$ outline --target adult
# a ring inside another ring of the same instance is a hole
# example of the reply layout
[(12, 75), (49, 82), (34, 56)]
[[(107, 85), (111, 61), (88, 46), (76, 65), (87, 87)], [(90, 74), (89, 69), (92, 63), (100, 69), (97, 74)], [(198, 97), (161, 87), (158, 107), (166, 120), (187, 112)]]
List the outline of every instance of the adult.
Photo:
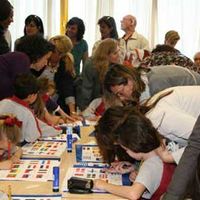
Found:
[[(30, 15), (25, 19), (24, 32), (24, 36), (27, 35), (34, 35), (38, 34), (42, 36), (43, 38), (44, 34), (44, 29), (42, 20), (39, 16), (35, 15)], [(16, 47), (20, 40), (20, 38), (19, 38), (15, 41), (15, 45), (14, 49), (16, 49)]]
[(125, 33), (123, 37), (121, 38), (120, 38), (119, 42), (121, 54), (121, 63), (125, 60), (129, 60), (130, 55), (132, 51), (136, 48), (140, 49), (144, 49), (149, 50), (149, 43), (147, 39), (143, 36), (135, 31), (137, 23), (136, 17), (135, 17), (131, 15), (125, 15), (121, 21), (121, 28)]
[(175, 46), (180, 38), (179, 33), (173, 30), (169, 30), (165, 35), (165, 37), (164, 44), (159, 44), (152, 50), (151, 55), (150, 55), (142, 60), (140, 64), (140, 66), (145, 67), (159, 66), (168, 65), (175, 65), (185, 67), (194, 71), (198, 71), (197, 70), (192, 60), (186, 56), (181, 53), (180, 51), (175, 48)]
[(198, 71), (196, 72), (200, 73), (200, 52), (198, 52), (194, 55), (193, 60), (194, 58), (195, 71)]
[(96, 98), (101, 97), (102, 93), (102, 86), (104, 77), (111, 63), (118, 63), (119, 61), (119, 49), (117, 41), (113, 39), (109, 38), (107, 38), (102, 41), (97, 48), (94, 54), (86, 63), (83, 69), (82, 78), (82, 82), (80, 99), (80, 103), (78, 103), (79, 108), (82, 110), (86, 108), (92, 100)]
[[(200, 133), (199, 135), (200, 127), (200, 116), (199, 116), (196, 122), (188, 141), (188, 144), (176, 169), (174, 175), (166, 193), (162, 199), (165, 200), (176, 200), (185, 199), (186, 195), (187, 195), (188, 189), (193, 187), (193, 191), (192, 198), (194, 200), (198, 200), (199, 198), (200, 187), (199, 182), (200, 177), (199, 173), (200, 161), (199, 163), (200, 147)], [(194, 180), (195, 185), (191, 184)]]
[(88, 45), (86, 41), (86, 40), (83, 39), (83, 36), (85, 32), (85, 26), (83, 20), (77, 17), (73, 17), (67, 22), (66, 27), (66, 36), (68, 36), (71, 40), (73, 44), (73, 48), (71, 52), (74, 58), (75, 65), (75, 70), (77, 77), (81, 72), (81, 62), (82, 60), (82, 65), (84, 65), (88, 57)]
[(9, 25), (13, 22), (13, 7), (8, 0), (1, 0), (0, 3), (0, 54), (3, 54), (9, 52), (11, 49), (11, 36), (9, 31), (8, 30)]
[(13, 95), (13, 82), (17, 74), (24, 72), (24, 73), (30, 71), (31, 69), (35, 71), (33, 72), (39, 71), (46, 66), (48, 60), (54, 48), (54, 46), (43, 38), (39, 36), (25, 36), (21, 41), (19, 45), (17, 50), (22, 52), (23, 53), (18, 52), (14, 52), (5, 54), (0, 56), (0, 99), (2, 99)]
[(94, 45), (92, 50), (92, 54), (93, 54), (97, 47), (100, 43), (103, 40), (107, 38), (112, 38), (117, 40), (118, 39), (118, 35), (116, 25), (115, 19), (113, 17), (109, 16), (104, 16), (98, 20), (98, 24), (100, 29), (101, 36), (101, 40), (96, 41)]
[(64, 111), (70, 114), (74, 113), (76, 111), (75, 106), (75, 95), (74, 86), (73, 82), (75, 77), (74, 60), (72, 55), (70, 52), (73, 46), (71, 41), (69, 37), (65, 36), (58, 35), (51, 38), (50, 41), (54, 44), (56, 48), (51, 57), (50, 62), (52, 61), (52, 65), (56, 65), (56, 70), (54, 78), (55, 83), (58, 96), (58, 100), (57, 101), (58, 103)]
[(199, 67), (200, 67), (200, 52), (196, 52), (198, 53), (195, 53), (193, 60), (194, 58), (194, 61), (195, 65)]
[(180, 37), (177, 31), (173, 30), (168, 31), (165, 35), (165, 37), (164, 44), (168, 45), (174, 48), (177, 43), (180, 39)]
[(197, 71), (195, 67), (194, 62), (189, 58), (176, 49), (168, 45), (162, 44), (164, 45), (157, 45), (155, 49), (152, 50), (151, 54), (142, 60), (139, 66), (144, 67), (161, 66), (161, 67), (167, 65), (175, 65), (184, 67), (194, 71)]
[(121, 101), (125, 103), (127, 102), (134, 101), (137, 103), (138, 101), (142, 102), (155, 94), (160, 91), (167, 88), (175, 86), (194, 85), (200, 85), (200, 75), (194, 71), (178, 66), (173, 66), (169, 65), (161, 67), (157, 66), (146, 69), (134, 68), (126, 67), (122, 65), (116, 64), (110, 67), (105, 77), (104, 83), (104, 87), (105, 95), (109, 97), (113, 97), (121, 99)]

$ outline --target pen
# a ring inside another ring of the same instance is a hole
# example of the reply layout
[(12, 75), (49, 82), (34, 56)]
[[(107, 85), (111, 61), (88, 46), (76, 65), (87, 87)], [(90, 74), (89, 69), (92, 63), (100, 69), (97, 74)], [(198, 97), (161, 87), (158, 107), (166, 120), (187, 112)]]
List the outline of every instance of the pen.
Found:
[(8, 199), (11, 200), (12, 200), (12, 196), (11, 185), (8, 185)]

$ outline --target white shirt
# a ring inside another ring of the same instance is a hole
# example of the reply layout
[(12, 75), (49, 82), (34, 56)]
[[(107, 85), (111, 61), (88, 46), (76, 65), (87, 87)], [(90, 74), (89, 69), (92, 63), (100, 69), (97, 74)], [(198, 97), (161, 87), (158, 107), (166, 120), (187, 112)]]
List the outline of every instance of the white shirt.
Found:
[(162, 178), (163, 172), (163, 163), (159, 157), (158, 156), (154, 156), (148, 159), (143, 162), (140, 168), (137, 176), (134, 182), (135, 183), (139, 183), (145, 186), (146, 190), (143, 194), (142, 197), (148, 199), (152, 198), (151, 197), (155, 192), (158, 188), (160, 184)]
[[(200, 86), (179, 86), (175, 87), (169, 88), (160, 92), (152, 97), (152, 102), (161, 94), (168, 91), (173, 90), (173, 91), (170, 95), (166, 96), (159, 101), (153, 109), (146, 113), (146, 117), (150, 119), (154, 126), (162, 135), (172, 140), (177, 142), (183, 146), (187, 145), (187, 141), (193, 129), (195, 123), (197, 119), (200, 114)], [(182, 154), (183, 150), (182, 149), (180, 154), (176, 153), (175, 157), (176, 162), (178, 162)]]
[[(39, 138), (40, 137), (45, 137), (58, 135), (61, 131), (57, 130), (38, 119), (34, 117), (33, 113), (29, 109), (22, 105), (16, 102), (9, 99), (5, 99), (1, 101), (0, 102), (0, 114), (7, 114), (11, 113), (15, 115), (21, 122), (22, 120), (22, 133), (21, 140), (19, 141), (24, 142), (22, 141), (26, 140), (26, 142), (33, 142)], [(42, 134), (41, 136), (40, 134), (40, 129)], [(37, 125), (38, 122), (38, 127)]]

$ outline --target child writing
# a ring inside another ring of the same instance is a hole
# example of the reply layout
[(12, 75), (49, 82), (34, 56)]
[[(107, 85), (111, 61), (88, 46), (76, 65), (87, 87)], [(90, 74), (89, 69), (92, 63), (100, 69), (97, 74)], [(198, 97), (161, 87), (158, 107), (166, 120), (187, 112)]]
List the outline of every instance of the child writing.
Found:
[(19, 161), (20, 158), (22, 154), (22, 149), (16, 146), (19, 143), (21, 135), (21, 132), (20, 127), (21, 129), (22, 122), (20, 121), (15, 117), (11, 115), (0, 115), (0, 170), (6, 169), (10, 169), (11, 168), (13, 163)]
[[(161, 140), (159, 134), (152, 124), (149, 119), (132, 108), (125, 106), (126, 107), (116, 106), (117, 107), (112, 107), (107, 110), (99, 121), (99, 123), (96, 127), (96, 138), (99, 145), (101, 151), (105, 151), (101, 147), (102, 142), (106, 143), (105, 139), (105, 135), (109, 135), (116, 141), (115, 143), (120, 145), (124, 149), (128, 155), (142, 163), (139, 169), (135, 180), (132, 186), (121, 186), (110, 184), (102, 180), (94, 180), (94, 187), (97, 189), (101, 189), (119, 196), (130, 199), (139, 199), (141, 198), (157, 200), (165, 192), (170, 181), (176, 165), (163, 163), (161, 159), (157, 155), (155, 151), (161, 144)], [(132, 171), (135, 171), (132, 167)]]
[(29, 142), (33, 142), (39, 138), (39, 137), (52, 136), (58, 135), (61, 131), (57, 130), (38, 119), (35, 114), (30, 108), (30, 105), (34, 103), (36, 100), (38, 95), (39, 89), (38, 83), (36, 78), (32, 75), (28, 73), (29, 74), (21, 74), (17, 75), (14, 84), (14, 96), (10, 98), (4, 99), (0, 102), (0, 114), (7, 113), (11, 113), (15, 115), (19, 120), (23, 122), (22, 127), (22, 134), (20, 140), (21, 144), (23, 144)]

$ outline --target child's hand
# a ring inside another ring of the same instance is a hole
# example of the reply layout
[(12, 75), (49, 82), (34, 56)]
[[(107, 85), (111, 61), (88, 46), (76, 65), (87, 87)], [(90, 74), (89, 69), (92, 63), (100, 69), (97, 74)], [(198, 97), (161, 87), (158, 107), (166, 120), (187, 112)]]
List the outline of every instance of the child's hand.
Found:
[(104, 190), (105, 186), (107, 183), (104, 181), (99, 179), (95, 179), (94, 181), (93, 179), (94, 186), (93, 184), (93, 189), (95, 189)]
[(134, 171), (134, 167), (132, 163), (126, 161), (123, 161), (119, 162), (115, 162), (111, 163), (111, 167), (107, 170), (110, 172), (116, 172), (122, 174), (128, 173), (132, 171)]
[(136, 171), (132, 171), (129, 176), (130, 181), (133, 182), (134, 182), (137, 176), (138, 172)]
[(169, 152), (166, 148), (166, 147), (161, 146), (159, 147), (155, 150), (155, 151), (157, 155), (161, 158), (161, 160), (167, 163), (174, 163), (174, 159), (171, 153), (172, 152)]
[(0, 170), (7, 170), (11, 169), (13, 164), (12, 160), (3, 160), (5, 161), (1, 161), (0, 164)]
[(20, 157), (21, 157), (23, 152), (21, 147), (17, 147), (19, 148), (17, 150), (11, 158), (11, 160), (13, 163), (18, 162), (20, 161)]

